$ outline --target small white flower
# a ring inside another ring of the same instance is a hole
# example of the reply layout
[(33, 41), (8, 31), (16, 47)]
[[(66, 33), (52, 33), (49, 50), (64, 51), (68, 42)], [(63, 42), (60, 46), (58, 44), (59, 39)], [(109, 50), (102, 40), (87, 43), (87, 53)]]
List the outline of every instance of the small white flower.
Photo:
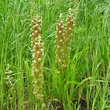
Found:
[(34, 49), (33, 47), (32, 52), (35, 52), (35, 48)]
[(37, 80), (34, 80), (34, 83), (37, 84)]
[(36, 24), (36, 27), (40, 26), (38, 25), (40, 24)]
[(63, 21), (60, 22), (63, 23)]
[(61, 42), (63, 42), (62, 38), (60, 41)]
[(32, 55), (33, 59), (35, 57), (35, 53), (33, 53)]
[(69, 30), (72, 30), (71, 26), (70, 28), (69, 26)]
[(8, 73), (12, 73), (11, 69)]
[(36, 91), (34, 91), (33, 94), (36, 94)]
[(39, 58), (38, 57), (38, 61), (41, 61), (43, 59)]
[(67, 67), (67, 65), (63, 66), (66, 67)]
[(35, 46), (36, 45), (39, 43), (35, 42)]
[(35, 40), (36, 41), (39, 39), (36, 37)]
[(62, 64), (63, 67), (66, 67), (64, 66), (66, 65)]
[(68, 47), (68, 51), (69, 50), (72, 48)]
[(38, 27), (38, 30), (41, 31), (41, 27)]
[(70, 19), (66, 18), (66, 22), (67, 21)]
[(41, 38), (40, 34), (38, 37), (39, 41)]
[(45, 107), (46, 106), (44, 102), (42, 105), (42, 107)]
[(41, 20), (38, 20), (38, 22), (41, 22)]
[(73, 11), (71, 10), (73, 9), (69, 8), (69, 12)]
[(35, 20), (31, 20), (32, 24), (34, 21)]
[(73, 22), (73, 19), (70, 21)]
[(73, 33), (71, 33), (71, 36), (73, 36)]
[(59, 49), (60, 47), (58, 44), (57, 48)]
[(43, 41), (42, 44), (43, 45), (44, 45)]
[(62, 28), (64, 28), (63, 24), (61, 27)]
[(37, 69), (34, 71), (38, 73), (40, 71)]
[(32, 33), (32, 37), (33, 36), (36, 34)]
[(37, 62), (34, 60), (31, 62), (35, 64)]
[(58, 36), (55, 37), (58, 38)]
[(30, 34), (30, 37), (32, 37), (32, 34)]
[(34, 45), (33, 47), (35, 50), (36, 46), (36, 45)]
[(61, 26), (61, 24), (58, 24), (58, 26)]
[(35, 72), (33, 70), (35, 69), (34, 62), (32, 68), (33, 73)]
[(33, 44), (31, 42), (31, 47), (33, 47)]
[(63, 33), (62, 35), (64, 36), (66, 34)]
[(59, 31), (59, 34), (63, 32), (61, 31)]
[(36, 25), (33, 25), (33, 28), (36, 28)]
[(60, 74), (60, 71), (57, 71), (57, 74)]
[(7, 78), (8, 79), (11, 77), (8, 75)]
[(65, 60), (62, 61), (65, 62)]
[(33, 44), (33, 40), (31, 40), (31, 44)]
[(59, 59), (58, 62), (61, 62), (61, 59)]
[(37, 51), (37, 55), (38, 54), (41, 52)]
[(43, 49), (41, 47), (40, 51), (43, 52)]
[(36, 33), (39, 31), (35, 30), (35, 34)]

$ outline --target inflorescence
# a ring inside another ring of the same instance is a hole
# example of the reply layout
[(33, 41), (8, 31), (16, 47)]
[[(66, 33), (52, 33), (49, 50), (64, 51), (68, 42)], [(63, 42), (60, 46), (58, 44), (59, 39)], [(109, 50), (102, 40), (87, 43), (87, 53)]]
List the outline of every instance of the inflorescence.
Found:
[(43, 103), (44, 97), (42, 91), (43, 80), (42, 69), (42, 58), (44, 53), (43, 46), (43, 41), (41, 39), (41, 23), (40, 16), (37, 16), (33, 18), (32, 23), (32, 27), (31, 31), (32, 31), (31, 37), (32, 41), (31, 39), (32, 53), (32, 60), (33, 58), (32, 65), (32, 73), (34, 85), (33, 95), (34, 93), (35, 97), (37, 100), (42, 102), (42, 106), (43, 105), (45, 104)]
[(74, 27), (73, 16), (72, 11), (73, 10), (69, 9), (67, 17), (67, 23), (65, 26), (62, 16), (62, 14), (60, 14), (56, 29), (57, 31), (56, 42), (55, 40), (56, 46), (56, 58), (58, 65), (59, 69), (58, 73), (60, 73), (64, 71), (67, 66), (70, 56), (68, 53), (70, 53), (70, 49), (71, 49), (70, 47), (71, 39), (73, 35), (73, 25)]
[(14, 79), (12, 75), (13, 72), (11, 71), (10, 66), (8, 63), (5, 73), (6, 75), (5, 81), (6, 79), (6, 84), (8, 93), (8, 97), (10, 101), (11, 104), (12, 102), (12, 101), (14, 98), (14, 94), (12, 94), (16, 92), (14, 88)]

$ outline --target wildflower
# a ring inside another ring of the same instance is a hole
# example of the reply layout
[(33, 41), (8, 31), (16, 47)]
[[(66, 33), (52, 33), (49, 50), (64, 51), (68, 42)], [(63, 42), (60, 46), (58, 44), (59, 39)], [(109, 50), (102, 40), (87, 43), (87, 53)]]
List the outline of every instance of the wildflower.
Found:
[(73, 32), (73, 28), (74, 24), (73, 19), (72, 9), (69, 8), (67, 17), (66, 21), (67, 19), (67, 24), (65, 25), (62, 18), (62, 16), (64, 15), (60, 14), (56, 29), (57, 29), (57, 33), (55, 43), (57, 44), (55, 45), (56, 51), (56, 62), (58, 63), (59, 71), (61, 71), (57, 73), (65, 72), (64, 71), (67, 66), (68, 62), (70, 58), (69, 54), (71, 49), (70, 46), (71, 40), (72, 42)]
[(32, 65), (32, 73), (34, 85), (33, 95), (34, 94), (36, 99), (41, 102), (44, 103), (44, 97), (42, 91), (43, 80), (42, 65), (43, 49), (43, 41), (41, 39), (41, 34), (40, 36), (41, 32), (41, 21), (39, 16), (35, 16), (37, 17), (34, 17), (32, 21), (33, 25), (32, 36), (32, 42), (31, 40), (32, 46), (32, 51), (33, 49), (32, 54), (32, 60), (33, 58)]
[(14, 98), (15, 89), (14, 88), (14, 79), (12, 75), (13, 72), (10, 70), (10, 65), (8, 63), (6, 70), (5, 75), (6, 73), (6, 78), (3, 78), (6, 80), (6, 84), (8, 93), (8, 98), (10, 101), (11, 106), (12, 105), (12, 101)]
[(64, 53), (63, 55), (63, 52), (64, 44), (63, 46), (64, 42), (63, 44), (64, 40), (64, 25), (62, 17), (64, 15), (60, 14), (59, 18), (56, 29), (57, 29), (57, 34), (55, 44), (56, 42), (56, 47), (55, 45), (56, 49), (56, 57), (57, 61), (60, 71), (63, 71), (63, 66), (62, 68), (63, 61), (62, 63)]

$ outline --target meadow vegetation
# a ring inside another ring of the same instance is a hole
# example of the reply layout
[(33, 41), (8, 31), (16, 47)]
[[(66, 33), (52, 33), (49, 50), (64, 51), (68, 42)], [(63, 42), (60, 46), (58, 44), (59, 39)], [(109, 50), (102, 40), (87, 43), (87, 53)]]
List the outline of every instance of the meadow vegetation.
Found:
[(0, 0), (0, 110), (110, 110), (110, 47), (110, 0), (30, 0)]

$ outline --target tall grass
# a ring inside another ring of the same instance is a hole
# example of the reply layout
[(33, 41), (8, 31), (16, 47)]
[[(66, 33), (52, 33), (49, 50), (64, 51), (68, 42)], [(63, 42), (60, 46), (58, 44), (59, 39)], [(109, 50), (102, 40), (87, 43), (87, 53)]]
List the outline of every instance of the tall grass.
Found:
[[(44, 55), (42, 61), (43, 65), (44, 65), (42, 69), (43, 71), (44, 82), (42, 92), (44, 95), (44, 101), (46, 105), (46, 110), (50, 109), (51, 110), (59, 109), (60, 110), (110, 110), (110, 64), (109, 62), (110, 58), (110, 54), (109, 50), (110, 46), (109, 38), (110, 34), (110, 0), (88, 0), (79, 0), (77, 5), (77, 20), (75, 20), (74, 33), (72, 39), (70, 55), (70, 60), (64, 73), (62, 77), (57, 73), (59, 70), (58, 66), (55, 61), (55, 44), (54, 42), (56, 38), (56, 25), (59, 18), (60, 13), (63, 13), (64, 23), (67, 15), (67, 10), (70, 8), (74, 9), (76, 6), (74, 6), (75, 1), (71, 0), (36, 0), (35, 3), (34, 13), (39, 14), (42, 19), (41, 35), (44, 43)], [(34, 87), (33, 86), (32, 68), (31, 45), (31, 39), (29, 36), (31, 33), (30, 29), (31, 27), (31, 17), (30, 12), (31, 6), (29, 0), (2, 0), (0, 3), (0, 110), (37, 110), (38, 106), (39, 106), (36, 102), (35, 96), (33, 92)], [(12, 72), (11, 77), (13, 77), (13, 82), (12, 84), (15, 92), (11, 92), (9, 88), (6, 83), (7, 76), (6, 72), (7, 68), (8, 63)], [(12, 94), (13, 100), (9, 101), (10, 94)]]

